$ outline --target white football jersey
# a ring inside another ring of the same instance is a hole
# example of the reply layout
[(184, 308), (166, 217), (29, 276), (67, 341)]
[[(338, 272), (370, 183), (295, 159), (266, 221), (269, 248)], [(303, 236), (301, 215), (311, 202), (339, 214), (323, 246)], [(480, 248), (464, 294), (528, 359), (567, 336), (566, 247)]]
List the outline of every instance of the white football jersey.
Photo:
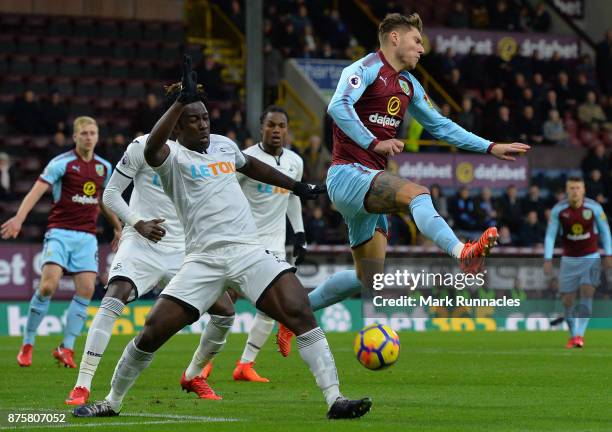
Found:
[[(261, 241), (267, 249), (276, 252), (281, 252), (285, 250), (286, 230), (286, 219), (287, 209), (291, 192), (285, 189), (260, 182), (238, 173), (238, 179), (245, 195), (249, 202)], [(246, 149), (244, 153), (249, 155), (271, 166), (296, 181), (301, 181), (303, 173), (303, 160), (297, 153), (285, 148), (280, 156), (274, 156), (264, 151), (260, 142)]]
[[(158, 218), (166, 219), (162, 224), (167, 233), (158, 244), (175, 248), (184, 249), (185, 245), (184, 230), (178, 218), (174, 204), (164, 192), (159, 177), (146, 162), (144, 158), (144, 150), (148, 134), (137, 138), (128, 146), (116, 169), (120, 174), (133, 180), (134, 186), (129, 203), (129, 208), (146, 221)], [(123, 230), (122, 236), (141, 235), (130, 225), (126, 224)], [(171, 141), (167, 141), (171, 147), (178, 145)]]
[(246, 162), (244, 156), (235, 143), (228, 138), (220, 135), (211, 134), (209, 145), (205, 153), (192, 151), (178, 144), (170, 146), (170, 153), (161, 166), (152, 168), (158, 173), (165, 192), (174, 203), (179, 219), (184, 226), (186, 241), (186, 254), (202, 252), (208, 249), (231, 244), (246, 244), (261, 245), (248, 202), (243, 193), (236, 176), (236, 168), (242, 167)]

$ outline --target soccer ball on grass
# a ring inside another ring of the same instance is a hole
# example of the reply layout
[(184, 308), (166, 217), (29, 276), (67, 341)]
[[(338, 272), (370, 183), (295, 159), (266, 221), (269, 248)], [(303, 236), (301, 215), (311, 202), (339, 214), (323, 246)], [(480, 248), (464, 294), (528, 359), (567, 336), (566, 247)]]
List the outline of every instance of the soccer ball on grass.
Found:
[(400, 351), (400, 342), (397, 333), (388, 326), (380, 324), (371, 324), (362, 329), (357, 335), (354, 342), (354, 351), (358, 360), (362, 365), (371, 370), (380, 370), (389, 367), (397, 361)]

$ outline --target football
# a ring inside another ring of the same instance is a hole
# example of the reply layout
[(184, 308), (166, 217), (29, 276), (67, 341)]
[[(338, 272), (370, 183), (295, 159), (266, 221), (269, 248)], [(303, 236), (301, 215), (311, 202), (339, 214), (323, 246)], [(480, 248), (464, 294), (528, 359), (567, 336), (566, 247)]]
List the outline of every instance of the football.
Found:
[(394, 364), (399, 357), (400, 349), (400, 342), (397, 333), (388, 326), (380, 324), (371, 324), (362, 329), (357, 335), (354, 342), (354, 351), (358, 360), (362, 365), (371, 370), (380, 370), (388, 367)]

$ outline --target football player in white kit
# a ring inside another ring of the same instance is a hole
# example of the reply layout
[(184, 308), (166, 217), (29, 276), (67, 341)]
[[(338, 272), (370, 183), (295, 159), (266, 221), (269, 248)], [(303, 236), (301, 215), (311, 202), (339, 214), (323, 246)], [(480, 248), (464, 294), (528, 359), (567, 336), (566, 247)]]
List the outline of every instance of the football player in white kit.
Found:
[[(309, 367), (324, 395), (328, 408), (327, 416), (331, 419), (360, 417), (370, 410), (371, 399), (350, 400), (341, 396), (335, 363), (323, 331), (318, 327), (303, 287), (295, 275), (293, 267), (264, 249), (260, 242), (250, 208), (236, 177), (236, 170), (261, 182), (290, 190), (299, 197), (312, 198), (325, 191), (325, 187), (318, 187), (295, 181), (255, 158), (243, 154), (231, 140), (223, 136), (210, 134), (210, 121), (202, 93), (198, 91), (195, 72), (191, 71), (191, 59), (185, 56), (182, 83), (175, 101), (155, 125), (146, 143), (145, 159), (159, 176), (164, 190), (173, 201), (185, 230), (186, 256), (178, 273), (170, 282), (152, 309), (141, 332), (126, 347), (113, 376), (110, 393), (105, 400), (75, 408), (73, 415), (81, 417), (117, 416), (124, 397), (139, 375), (151, 362), (155, 351), (180, 329), (198, 319), (225, 290), (228, 285), (238, 289), (261, 311), (281, 322), (296, 334), (300, 354)], [(175, 135), (181, 146), (169, 146), (165, 143), (171, 135)]]
[[(87, 403), (91, 390), (92, 380), (110, 339), (114, 324), (127, 304), (148, 293), (158, 284), (164, 285), (179, 271), (185, 255), (185, 237), (173, 203), (163, 191), (158, 175), (144, 161), (144, 149), (148, 134), (136, 139), (128, 146), (124, 155), (113, 173), (103, 196), (103, 202), (125, 223), (119, 248), (112, 262), (105, 295), (89, 330), (76, 384), (65, 401), (67, 405), (81, 405)], [(223, 346), (234, 321), (234, 308), (229, 296), (225, 294), (209, 309), (210, 318), (202, 334), (199, 349), (204, 366)], [(208, 385), (204, 378), (198, 378), (194, 390), (202, 399), (220, 399)], [(122, 193), (133, 182), (134, 186), (129, 205), (123, 200)], [(168, 141), (168, 145), (178, 145), (172, 141)]]
[[(286, 217), (288, 218), (294, 232), (293, 256), (295, 257), (294, 265), (299, 265), (304, 259), (306, 251), (306, 244), (300, 199), (288, 190), (260, 182), (237, 172), (239, 182), (250, 205), (261, 243), (272, 253), (284, 259), (286, 255), (285, 247), (286, 233)], [(303, 160), (298, 154), (283, 146), (287, 139), (289, 119), (288, 113), (281, 107), (272, 105), (265, 109), (260, 118), (261, 135), (262, 141), (244, 150), (244, 154), (256, 158), (297, 181), (301, 181), (303, 173)], [(248, 339), (241, 357), (237, 362), (233, 374), (233, 379), (238, 381), (269, 382), (267, 378), (261, 377), (252, 367), (261, 348), (268, 338), (274, 326), (274, 320), (258, 310), (249, 332)], [(212, 369), (212, 361), (203, 370), (203, 377), (207, 379)]]

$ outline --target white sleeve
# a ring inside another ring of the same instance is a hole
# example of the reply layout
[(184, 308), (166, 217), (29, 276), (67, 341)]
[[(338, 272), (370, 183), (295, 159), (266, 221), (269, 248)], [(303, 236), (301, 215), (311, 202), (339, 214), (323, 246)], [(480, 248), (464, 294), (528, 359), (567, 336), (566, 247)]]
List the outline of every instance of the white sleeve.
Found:
[(132, 179), (145, 163), (144, 156), (144, 143), (141, 141), (142, 137), (140, 137), (129, 144), (121, 160), (116, 164), (116, 171), (118, 171), (126, 177)]
[(117, 215), (119, 218), (127, 224), (132, 226), (142, 219), (142, 218), (129, 208), (128, 204), (123, 199), (122, 194), (132, 181), (132, 180), (125, 175), (115, 170), (112, 175), (108, 184), (104, 190), (103, 197), (103, 201), (104, 205)]
[[(291, 193), (289, 196), (289, 200), (287, 210), (287, 216), (294, 232), (294, 233), (303, 232), (305, 231), (303, 222), (301, 201), (299, 197)], [(297, 181), (301, 181), (303, 174), (303, 160), (299, 158), (298, 168), (298, 172), (295, 179)]]
[(245, 156), (240, 149), (236, 143), (230, 139), (226, 137), (224, 137), (234, 150), (235, 156), (235, 165), (236, 169), (240, 169), (241, 168), (246, 164), (246, 160)]

